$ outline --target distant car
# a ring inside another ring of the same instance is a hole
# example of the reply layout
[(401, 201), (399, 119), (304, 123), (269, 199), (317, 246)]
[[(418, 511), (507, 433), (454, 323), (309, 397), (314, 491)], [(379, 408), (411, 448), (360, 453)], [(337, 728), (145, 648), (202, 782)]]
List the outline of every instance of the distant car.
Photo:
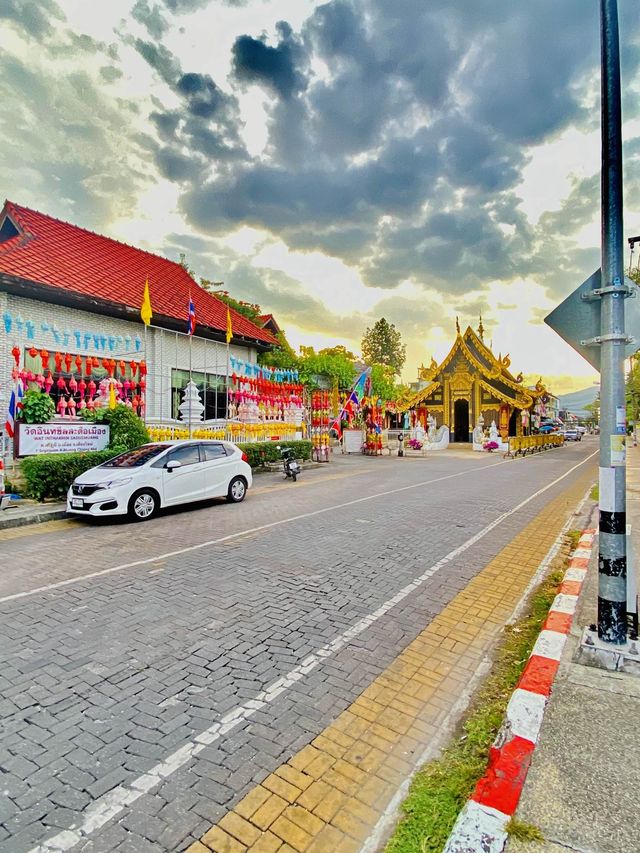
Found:
[(565, 441), (581, 441), (583, 435), (575, 428), (567, 428), (562, 431)]
[(578, 425), (576, 428), (577, 431), (582, 435), (586, 434), (587, 433), (587, 429), (586, 427), (582, 425)]
[(245, 453), (229, 441), (201, 441), (159, 442), (147, 444), (121, 454), (108, 461), (85, 472), (75, 479), (67, 494), (67, 513), (97, 517), (127, 515), (133, 520), (142, 521), (152, 518), (160, 508), (224, 496), (230, 502), (241, 502), (252, 484), (252, 473)]

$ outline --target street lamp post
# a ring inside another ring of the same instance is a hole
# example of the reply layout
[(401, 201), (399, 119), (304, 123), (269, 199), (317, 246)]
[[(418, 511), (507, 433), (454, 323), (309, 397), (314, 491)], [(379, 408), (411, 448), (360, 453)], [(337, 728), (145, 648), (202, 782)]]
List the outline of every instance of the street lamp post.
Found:
[(627, 557), (626, 552), (626, 471), (624, 449), (626, 418), (624, 367), (626, 285), (624, 281), (623, 256), (621, 109), (619, 45), (617, 0), (601, 0), (601, 38), (602, 60), (601, 102), (602, 119), (601, 126), (602, 146), (601, 207), (602, 228), (601, 331), (600, 488), (598, 622), (598, 636), (602, 641), (622, 646), (627, 641), (626, 596)]

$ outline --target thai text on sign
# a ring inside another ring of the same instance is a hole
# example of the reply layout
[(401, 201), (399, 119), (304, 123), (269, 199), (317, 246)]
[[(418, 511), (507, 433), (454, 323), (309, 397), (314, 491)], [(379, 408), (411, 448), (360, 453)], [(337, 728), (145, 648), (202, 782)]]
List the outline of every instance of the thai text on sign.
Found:
[(52, 423), (31, 425), (20, 423), (18, 437), (18, 456), (25, 456), (48, 453), (56, 453), (94, 451), (102, 450), (106, 448), (109, 442), (109, 427), (105, 425), (77, 422), (79, 423)]

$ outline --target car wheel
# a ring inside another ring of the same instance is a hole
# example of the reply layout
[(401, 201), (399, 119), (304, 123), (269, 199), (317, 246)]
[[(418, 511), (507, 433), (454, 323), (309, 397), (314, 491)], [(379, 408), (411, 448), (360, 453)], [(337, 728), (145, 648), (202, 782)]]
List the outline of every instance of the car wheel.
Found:
[(131, 498), (129, 502), (129, 516), (132, 521), (145, 521), (150, 519), (157, 513), (159, 502), (157, 494), (153, 491), (148, 489), (144, 489), (135, 493)]
[(240, 502), (244, 500), (247, 489), (247, 485), (245, 479), (239, 476), (232, 479), (229, 485), (227, 496), (227, 500), (230, 502)]

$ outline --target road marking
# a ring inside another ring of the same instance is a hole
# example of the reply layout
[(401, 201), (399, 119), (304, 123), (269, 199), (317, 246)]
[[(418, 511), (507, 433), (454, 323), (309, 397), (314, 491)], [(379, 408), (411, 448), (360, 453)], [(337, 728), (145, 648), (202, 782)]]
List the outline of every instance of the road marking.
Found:
[[(179, 769), (188, 763), (208, 746), (216, 742), (273, 701), (374, 624), (445, 566), (470, 548), (512, 515), (559, 483), (592, 458), (597, 451), (560, 476), (499, 516), (476, 534), (435, 563), (374, 611), (361, 619), (333, 640), (309, 655), (286, 675), (276, 680), (253, 698), (231, 710), (220, 719), (128, 785), (119, 785), (84, 809), (82, 823), (78, 826), (61, 832), (32, 849), (28, 853), (65, 853), (118, 815), (128, 806), (152, 790)], [(375, 497), (370, 496), (341, 505), (351, 505)], [(417, 487), (410, 486), (390, 491), (391, 493)], [(325, 510), (320, 510), (310, 514), (318, 514)]]
[[(0, 604), (51, 591), (88, 580), (104, 576), (127, 569), (134, 568), (217, 545), (246, 535), (250, 535), (297, 521), (371, 501), (381, 497), (385, 497), (480, 471), (490, 467), (509, 464), (512, 460), (503, 460), (425, 481), (377, 493), (286, 518), (210, 540), (183, 548), (135, 561), (111, 567), (7, 596), (0, 597)], [(556, 484), (594, 457), (599, 451), (594, 452), (526, 501), (527, 502)], [(518, 507), (526, 505), (522, 503)]]

